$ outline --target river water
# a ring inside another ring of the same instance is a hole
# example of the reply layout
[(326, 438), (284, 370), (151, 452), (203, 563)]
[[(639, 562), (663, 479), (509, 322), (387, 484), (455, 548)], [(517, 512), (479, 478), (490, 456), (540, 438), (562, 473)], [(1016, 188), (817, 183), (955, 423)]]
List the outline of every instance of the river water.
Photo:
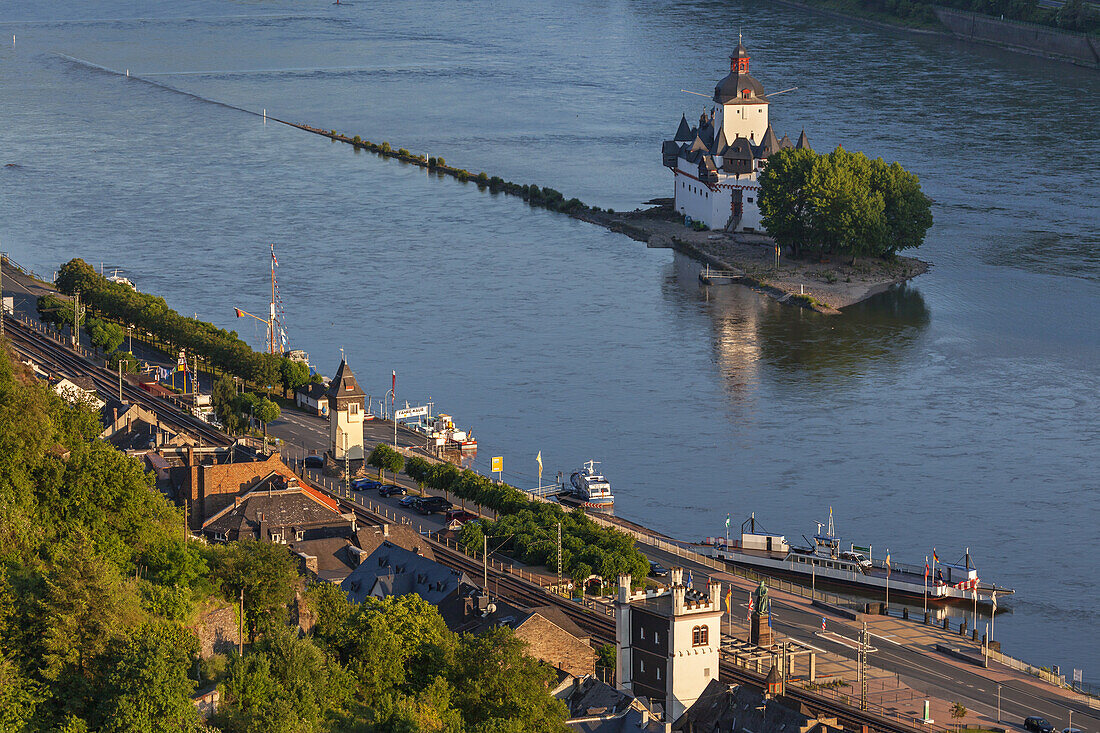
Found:
[[(834, 509), (839, 535), (917, 564), (934, 549), (948, 562), (970, 550), (984, 577), (1018, 590), (995, 625), (1006, 652), (1039, 664), (1084, 668), (1086, 679), (1099, 680), (1100, 404), (1100, 136), (1100, 75), (1033, 58), (870, 29), (771, 3), (637, 1), (295, 3), (284, 0), (29, 5), (5, 0), (0, 9), (0, 246), (20, 263), (47, 274), (72, 256), (122, 267), (138, 286), (262, 345), (256, 324), (233, 319), (233, 307), (264, 312), (268, 243), (277, 241), (291, 341), (330, 374), (343, 347), (366, 390), (380, 396), (398, 370), (398, 400), (433, 401), (481, 440), (479, 466), (502, 454), (508, 480), (533, 486), (539, 450), (549, 478), (594, 457), (615, 486), (618, 513), (684, 539), (723, 534), (727, 511), (737, 523), (753, 510), (766, 528), (798, 538)], [(736, 287), (701, 288), (693, 262), (585, 224), (263, 120), (234, 106), (392, 143), (466, 168), (555, 188), (595, 205), (627, 209), (671, 190), (658, 150), (683, 113), (697, 116), (706, 101), (678, 90), (710, 92), (741, 27), (756, 76), (771, 90), (800, 87), (774, 100), (770, 115), (779, 134), (805, 131), (819, 151), (841, 145), (900, 162), (917, 173), (935, 204), (935, 225), (919, 255), (935, 264), (927, 275), (830, 318), (802, 312)]]

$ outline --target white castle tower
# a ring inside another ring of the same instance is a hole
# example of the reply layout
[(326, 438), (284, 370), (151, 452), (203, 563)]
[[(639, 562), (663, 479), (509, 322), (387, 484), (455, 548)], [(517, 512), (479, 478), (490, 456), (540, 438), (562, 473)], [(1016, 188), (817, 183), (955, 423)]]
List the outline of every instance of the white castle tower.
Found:
[(749, 74), (749, 54), (740, 42), (730, 57), (730, 73), (715, 85), (713, 99), (715, 106), (701, 115), (697, 126), (690, 126), (684, 114), (673, 139), (662, 144), (662, 163), (674, 173), (674, 207), (676, 212), (695, 222), (701, 222), (711, 229), (747, 232), (763, 232), (760, 209), (758, 174), (764, 169), (770, 156), (785, 148), (810, 148), (804, 131), (795, 145), (786, 135), (779, 139), (771, 127), (769, 116), (769, 100), (762, 84)]
[(363, 426), (365, 414), (363, 399), (365, 395), (346, 362), (342, 361), (326, 392), (329, 408), (330, 455), (338, 462), (348, 461), (362, 461), (364, 457), (364, 439)]

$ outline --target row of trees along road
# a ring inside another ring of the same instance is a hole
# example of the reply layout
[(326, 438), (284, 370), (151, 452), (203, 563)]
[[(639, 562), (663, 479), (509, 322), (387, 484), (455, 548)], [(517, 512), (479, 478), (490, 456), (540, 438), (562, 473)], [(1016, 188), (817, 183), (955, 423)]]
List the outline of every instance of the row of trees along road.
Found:
[[(312, 381), (308, 366), (281, 356), (256, 352), (233, 331), (227, 331), (197, 319), (183, 316), (167, 306), (163, 298), (136, 291), (124, 284), (109, 281), (82, 259), (76, 258), (61, 267), (56, 282), (59, 291), (71, 296), (79, 290), (82, 303), (105, 317), (133, 327), (140, 334), (146, 334), (154, 341), (199, 357), (211, 368), (236, 376), (262, 389), (280, 386), (285, 394)], [(71, 325), (72, 308), (69, 304), (68, 313)]]
[(238, 393), (237, 386), (231, 377), (223, 374), (213, 385), (211, 395), (211, 404), (216, 416), (230, 434), (242, 433), (250, 418), (258, 419), (263, 426), (265, 438), (268, 424), (280, 417), (281, 410), (278, 404), (267, 397), (247, 392)]
[[(565, 707), (547, 693), (554, 671), (526, 655), (522, 644), (509, 629), (495, 629), (482, 636), (450, 634), (435, 608), (414, 595), (351, 604), (338, 585), (307, 586), (290, 551), (284, 545), (252, 541), (211, 545), (187, 540), (183, 511), (160, 494), (140, 461), (99, 440), (99, 416), (87, 406), (70, 407), (0, 347), (0, 730), (24, 733), (196, 733), (326, 733), (330, 731), (470, 733), (567, 733)], [(204, 611), (228, 609), (235, 636), (234, 612), (243, 593), (244, 650), (201, 656), (195, 629)], [(204, 726), (190, 698), (195, 690), (215, 685), (222, 691), (219, 713)], [(295, 625), (302, 606), (317, 620), (311, 631), (303, 633)]]
[(806, 253), (890, 258), (902, 249), (919, 247), (932, 223), (931, 202), (921, 191), (919, 179), (896, 163), (887, 165), (881, 158), (873, 160), (861, 153), (851, 153), (839, 147), (831, 153), (822, 155), (808, 149), (783, 149), (772, 155), (760, 176), (760, 206), (763, 224), (778, 245), (789, 248), (796, 259)]
[(635, 585), (642, 585), (649, 572), (648, 560), (638, 551), (632, 538), (623, 532), (596, 524), (581, 510), (567, 511), (556, 503), (534, 501), (523, 492), (509, 485), (495, 482), (470, 470), (461, 470), (449, 463), (432, 464), (417, 456), (405, 461), (404, 472), (421, 486), (451, 493), (463, 501), (470, 501), (479, 507), (492, 509), (497, 514), (497, 521), (482, 520), (465, 524), (459, 540), (467, 551), (481, 553), (485, 535), (492, 537), (491, 546), (498, 547), (512, 557), (526, 564), (556, 568), (558, 563), (557, 534), (559, 523), (562, 531), (562, 566), (566, 576), (582, 583), (593, 573), (609, 581), (621, 574), (630, 574)]

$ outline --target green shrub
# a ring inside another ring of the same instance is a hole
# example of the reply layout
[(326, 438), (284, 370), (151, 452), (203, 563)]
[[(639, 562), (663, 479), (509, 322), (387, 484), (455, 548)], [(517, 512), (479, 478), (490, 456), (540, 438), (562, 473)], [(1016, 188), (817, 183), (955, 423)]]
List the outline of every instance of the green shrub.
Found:
[(388, 142), (384, 141), (381, 145), (381, 152), (388, 154), (392, 152), (392, 148)]
[(438, 163), (437, 158), (433, 157), (429, 157), (427, 163), (429, 168), (435, 168)]

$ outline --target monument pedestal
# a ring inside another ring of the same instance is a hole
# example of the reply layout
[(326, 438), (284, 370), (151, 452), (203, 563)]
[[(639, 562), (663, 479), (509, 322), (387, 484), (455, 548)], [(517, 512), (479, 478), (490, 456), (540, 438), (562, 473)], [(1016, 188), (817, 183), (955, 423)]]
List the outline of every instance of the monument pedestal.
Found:
[(364, 464), (364, 459), (351, 459), (346, 461), (342, 459), (335, 459), (331, 451), (326, 451), (324, 455), (324, 464), (323, 471), (324, 475), (340, 479), (345, 479), (345, 463), (352, 478), (361, 474)]
[(770, 613), (764, 614), (754, 611), (750, 620), (749, 639), (750, 643), (762, 647), (770, 647), (774, 642), (774, 635), (772, 629), (769, 624)]

